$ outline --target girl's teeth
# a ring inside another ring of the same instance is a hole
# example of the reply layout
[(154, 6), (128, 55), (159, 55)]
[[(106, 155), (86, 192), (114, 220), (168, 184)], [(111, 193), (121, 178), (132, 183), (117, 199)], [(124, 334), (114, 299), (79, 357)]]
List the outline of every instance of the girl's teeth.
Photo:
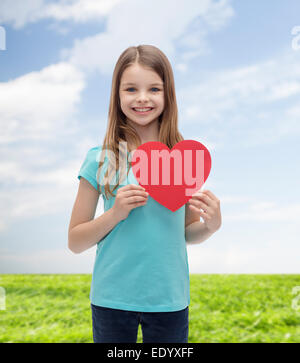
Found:
[(145, 112), (151, 110), (151, 108), (143, 109), (139, 109), (135, 108), (133, 109), (139, 112)]

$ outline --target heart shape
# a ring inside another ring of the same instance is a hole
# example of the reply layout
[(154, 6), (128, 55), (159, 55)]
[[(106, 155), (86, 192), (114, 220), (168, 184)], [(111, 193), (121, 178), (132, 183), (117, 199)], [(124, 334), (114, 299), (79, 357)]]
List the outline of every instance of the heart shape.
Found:
[(174, 212), (187, 203), (194, 193), (198, 191), (207, 179), (211, 169), (211, 157), (207, 148), (202, 144), (194, 140), (184, 140), (177, 143), (171, 150), (164, 143), (153, 141), (144, 143), (137, 148), (133, 154), (131, 162), (132, 170), (135, 177), (139, 184), (144, 187), (151, 197), (159, 203)]

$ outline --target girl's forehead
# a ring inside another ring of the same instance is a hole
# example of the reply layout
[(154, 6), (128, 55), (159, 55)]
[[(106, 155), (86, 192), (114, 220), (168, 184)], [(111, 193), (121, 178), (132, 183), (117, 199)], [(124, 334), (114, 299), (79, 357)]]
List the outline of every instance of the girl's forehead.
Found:
[(127, 72), (127, 73), (132, 72), (145, 72), (150, 71), (150, 72), (152, 71), (153, 72), (152, 68), (136, 63), (137, 64), (133, 64), (129, 66), (125, 69), (124, 73)]
[(139, 83), (140, 81), (151, 82), (157, 82), (161, 84), (162, 84), (162, 80), (159, 76), (154, 70), (135, 65), (132, 65), (126, 69), (123, 73), (121, 77), (121, 83)]

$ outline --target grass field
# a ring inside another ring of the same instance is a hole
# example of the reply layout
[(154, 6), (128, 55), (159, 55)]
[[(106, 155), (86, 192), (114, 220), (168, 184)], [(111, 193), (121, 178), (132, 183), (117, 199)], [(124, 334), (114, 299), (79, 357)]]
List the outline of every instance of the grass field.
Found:
[[(293, 295), (293, 288), (300, 285), (300, 275), (201, 275), (190, 275), (191, 289), (191, 302), (189, 310), (189, 343), (218, 342), (300, 342), (300, 291)], [(0, 275), (0, 286), (5, 289), (6, 297), (6, 310), (0, 310), (0, 342), (92, 342), (92, 328), (89, 295), (91, 275), (5, 275)], [(137, 342), (142, 344), (142, 333), (140, 325)]]

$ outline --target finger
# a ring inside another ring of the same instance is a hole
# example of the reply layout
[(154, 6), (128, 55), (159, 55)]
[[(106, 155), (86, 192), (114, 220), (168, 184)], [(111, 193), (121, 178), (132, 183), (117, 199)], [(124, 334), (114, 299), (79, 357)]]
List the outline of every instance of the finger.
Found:
[(205, 204), (209, 206), (211, 205), (212, 201), (211, 197), (210, 197), (202, 192), (197, 192), (199, 193), (194, 194), (192, 198), (192, 199), (197, 200), (199, 200), (205, 203)]
[(131, 184), (129, 184), (119, 189), (121, 193), (122, 192), (130, 190), (138, 190), (145, 191), (145, 188), (144, 188), (139, 185)]
[(123, 192), (123, 196), (125, 197), (142, 196), (147, 198), (149, 194), (148, 192), (141, 190), (134, 189), (132, 190), (128, 190)]
[(191, 199), (190, 201), (190, 205), (191, 205), (200, 209), (200, 208), (204, 210), (206, 212), (208, 212), (209, 207), (207, 207), (209, 206), (200, 200), (195, 200)]
[(134, 206), (134, 208), (142, 206), (144, 206), (148, 203), (146, 202), (141, 202), (133, 204)]
[(147, 198), (146, 198), (143, 196), (133, 196), (128, 198), (127, 198), (126, 202), (128, 203), (126, 204), (133, 204), (138, 203), (147, 202)]
[(207, 219), (208, 215), (208, 214), (202, 211), (200, 211), (202, 210), (193, 205), (190, 205), (190, 209), (198, 213), (203, 219)]
[(139, 185), (134, 184), (130, 184), (128, 185), (129, 189), (134, 189), (132, 190), (136, 189), (141, 190), (145, 190), (145, 188), (138, 184)]
[(203, 193), (205, 193), (212, 199), (216, 201), (218, 201), (218, 198), (209, 190), (204, 190)]

